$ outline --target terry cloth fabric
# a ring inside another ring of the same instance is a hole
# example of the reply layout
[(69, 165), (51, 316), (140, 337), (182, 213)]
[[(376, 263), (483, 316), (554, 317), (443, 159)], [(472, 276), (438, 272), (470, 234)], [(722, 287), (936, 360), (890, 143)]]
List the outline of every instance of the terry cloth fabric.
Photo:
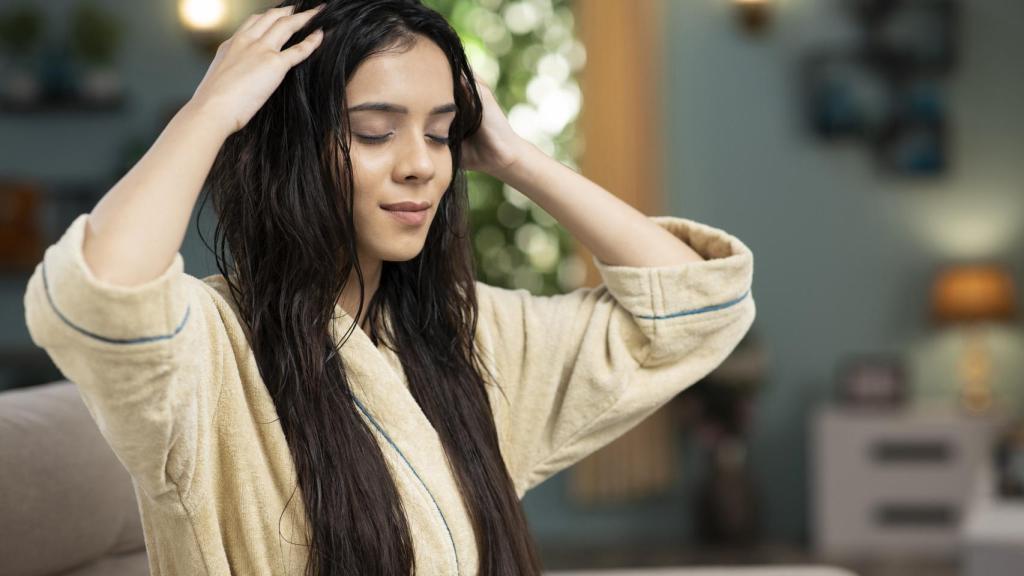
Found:
[[(88, 214), (81, 214), (46, 252), (28, 282), (24, 300), (29, 335), (78, 388), (99, 429), (134, 481), (152, 575), (301, 575), (306, 562), (306, 519), (289, 449), (223, 278), (218, 274), (200, 279), (185, 273), (180, 252), (159, 278), (130, 288), (98, 280), (84, 262), (82, 244)], [(479, 304), (478, 345), (508, 398), (488, 385), (502, 453), (520, 499), (531, 488), (618, 437), (719, 365), (746, 334), (756, 315), (751, 291), (753, 254), (741, 241), (721, 230), (682, 217), (648, 217), (692, 247), (707, 260), (662, 267), (609, 266), (594, 258), (604, 284), (554, 296), (536, 296), (523, 289), (505, 289), (476, 282)], [(438, 436), (408, 390), (400, 361), (386, 346), (375, 346), (358, 325), (341, 351), (358, 404), (391, 469), (409, 517), (417, 564), (421, 574), (476, 575), (478, 555), (472, 528)], [(337, 305), (335, 336), (344, 334), (354, 321)]]

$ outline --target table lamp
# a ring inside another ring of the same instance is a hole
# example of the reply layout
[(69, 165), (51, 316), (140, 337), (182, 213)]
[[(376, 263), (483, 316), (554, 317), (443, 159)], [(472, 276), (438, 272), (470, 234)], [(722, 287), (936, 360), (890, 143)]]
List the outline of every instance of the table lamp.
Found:
[(931, 309), (934, 322), (939, 325), (961, 325), (966, 331), (966, 346), (958, 367), (961, 387), (960, 392), (961, 407), (971, 414), (982, 414), (988, 411), (992, 403), (990, 354), (985, 342), (982, 325), (987, 322), (1011, 321), (1016, 315), (1015, 286), (1009, 271), (1002, 266), (991, 264), (964, 264), (946, 267), (937, 275), (932, 287)]

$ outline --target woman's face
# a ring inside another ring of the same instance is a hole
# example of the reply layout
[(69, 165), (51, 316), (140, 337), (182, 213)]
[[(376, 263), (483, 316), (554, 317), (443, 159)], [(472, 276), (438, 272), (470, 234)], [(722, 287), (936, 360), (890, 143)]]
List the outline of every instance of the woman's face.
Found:
[[(361, 265), (371, 266), (377, 261), (404, 261), (414, 258), (421, 250), (441, 200), (452, 179), (452, 157), (446, 140), (455, 115), (452, 72), (444, 52), (429, 39), (420, 36), (414, 46), (406, 52), (383, 52), (368, 58), (356, 69), (346, 89), (352, 138), (350, 152), (355, 188), (354, 206)], [(430, 206), (420, 214), (419, 222), (406, 222), (381, 206), (406, 201)], [(372, 104), (378, 109), (364, 109)]]

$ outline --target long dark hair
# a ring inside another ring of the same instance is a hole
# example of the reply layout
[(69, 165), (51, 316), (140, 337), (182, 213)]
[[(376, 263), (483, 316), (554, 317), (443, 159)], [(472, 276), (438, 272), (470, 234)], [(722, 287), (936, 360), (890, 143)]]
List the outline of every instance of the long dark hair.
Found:
[[(214, 254), (238, 307), (261, 375), (273, 400), (294, 461), (310, 529), (307, 575), (367, 574), (404, 576), (415, 571), (412, 541), (404, 509), (379, 445), (359, 413), (331, 329), (336, 303), (354, 267), (360, 286), (360, 304), (354, 318), (362, 318), (364, 278), (357, 255), (353, 213), (354, 191), (344, 88), (360, 62), (379, 51), (409, 47), (418, 34), (434, 42), (447, 55), (453, 74), (456, 115), (449, 133), (454, 176), (439, 205), (421, 253), (407, 262), (383, 262), (379, 286), (369, 303), (366, 316), (374, 346), (383, 343), (397, 353), (407, 376), (409, 389), (441, 439), (475, 530), (481, 576), (540, 574), (540, 564), (521, 505), (501, 455), (478, 352), (473, 345), (478, 318), (465, 174), (460, 170), (462, 141), (477, 131), (482, 121), (482, 104), (460, 40), (443, 16), (414, 0), (333, 0), (283, 47), (299, 42), (309, 31), (322, 26), (326, 35), (314, 54), (290, 70), (279, 87), (247, 125), (229, 137), (216, 158), (206, 184), (218, 216)], [(301, 1), (295, 12), (311, 8), (319, 0)], [(230, 273), (223, 245), (227, 245), (234, 263)]]

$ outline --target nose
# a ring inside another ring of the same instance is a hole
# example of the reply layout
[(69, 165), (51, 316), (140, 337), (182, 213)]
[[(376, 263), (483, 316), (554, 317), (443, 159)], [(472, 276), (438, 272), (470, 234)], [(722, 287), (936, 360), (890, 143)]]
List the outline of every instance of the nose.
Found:
[(432, 179), (436, 170), (434, 156), (426, 135), (414, 130), (407, 132), (405, 145), (400, 149), (401, 154), (397, 167), (400, 180), (405, 181), (411, 179), (426, 181)]

